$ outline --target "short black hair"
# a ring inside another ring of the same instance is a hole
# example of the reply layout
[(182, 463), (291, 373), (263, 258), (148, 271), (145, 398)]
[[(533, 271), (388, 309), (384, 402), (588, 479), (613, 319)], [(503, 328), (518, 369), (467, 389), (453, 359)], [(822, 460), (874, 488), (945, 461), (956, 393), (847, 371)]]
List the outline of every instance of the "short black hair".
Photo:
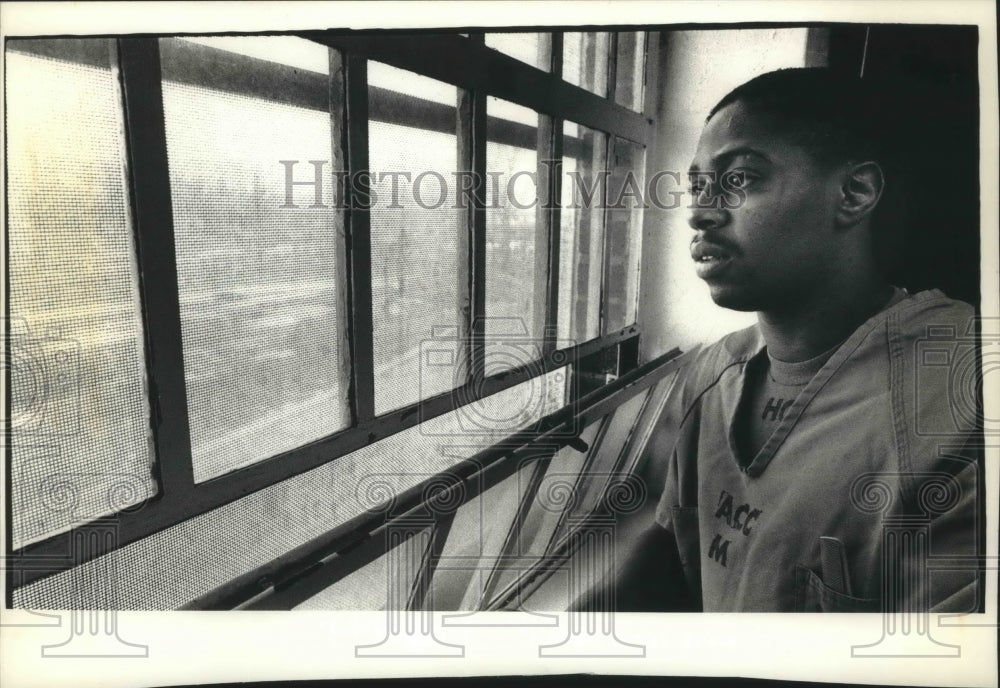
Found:
[(823, 163), (872, 160), (891, 167), (893, 157), (887, 123), (883, 121), (884, 108), (880, 107), (877, 95), (868, 81), (822, 68), (789, 68), (763, 74), (733, 89), (716, 104), (707, 117), (706, 122), (727, 106), (736, 102), (744, 103), (753, 112), (762, 114), (779, 123), (789, 138)]
[(890, 275), (897, 269), (907, 210), (904, 167), (901, 158), (907, 130), (903, 115), (906, 99), (903, 92), (892, 82), (857, 77), (824, 68), (789, 68), (762, 74), (733, 89), (712, 108), (706, 122), (727, 106), (736, 102), (744, 103), (751, 112), (763, 115), (778, 124), (789, 141), (800, 146), (818, 162), (831, 165), (849, 162), (875, 161), (880, 165), (886, 180), (886, 188), (872, 219), (874, 246), (877, 261), (885, 274)]

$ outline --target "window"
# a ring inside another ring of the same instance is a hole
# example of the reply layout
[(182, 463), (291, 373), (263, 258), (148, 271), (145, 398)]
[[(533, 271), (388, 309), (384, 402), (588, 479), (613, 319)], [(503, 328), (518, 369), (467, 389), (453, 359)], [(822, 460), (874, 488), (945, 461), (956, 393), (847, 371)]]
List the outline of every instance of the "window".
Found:
[(558, 321), (561, 337), (574, 341), (586, 341), (597, 336), (599, 331), (601, 289), (604, 255), (604, 238), (605, 224), (603, 199), (607, 193), (607, 137), (604, 133), (570, 122), (565, 122), (563, 132), (563, 180), (561, 224), (559, 311)]
[[(162, 90), (173, 221), (194, 481), (201, 482), (331, 434), (347, 425), (346, 396), (340, 368), (341, 327), (337, 301), (337, 241), (342, 234), (341, 217), (334, 207), (320, 208), (306, 193), (287, 199), (284, 175), (275, 174), (277, 161), (294, 161), (293, 173), (304, 174), (309, 161), (328, 161), (337, 132), (328, 113), (275, 97), (288, 71), (272, 61), (219, 54), (218, 50), (176, 39), (161, 39)], [(303, 40), (264, 38), (225, 39), (224, 48), (251, 54), (318, 51), (318, 70), (328, 49)], [(214, 59), (216, 83), (199, 81), (198, 64)], [(239, 76), (269, 95), (242, 92), (231, 81)], [(329, 79), (313, 79), (318, 96), (328, 96)], [(325, 188), (331, 186), (329, 164), (320, 169)]]
[[(378, 113), (381, 119), (369, 122), (369, 166), (380, 202), (373, 204), (371, 215), (372, 251), (372, 302), (375, 352), (375, 413), (405, 406), (464, 384), (463, 371), (459, 366), (422, 365), (421, 350), (447, 348), (451, 356), (457, 356), (457, 336), (460, 326), (458, 264), (460, 238), (467, 229), (459, 209), (455, 181), (458, 168), (458, 116), (459, 88), (373, 61), (368, 64), (369, 113)], [(411, 101), (409, 109), (393, 109), (390, 101)], [(420, 100), (404, 95), (412, 93), (420, 94)]]
[(644, 191), (645, 152), (642, 147), (616, 136), (612, 146), (607, 203), (604, 273), (603, 283), (605, 291), (604, 304), (605, 310), (603, 332), (608, 333), (624, 327), (635, 320), (638, 291), (638, 277)]
[(608, 96), (608, 76), (610, 43), (611, 35), (605, 32), (585, 32), (581, 33), (564, 33), (563, 54), (563, 75), (565, 80), (600, 96)]
[(6, 78), (8, 165), (11, 394), (13, 543), (16, 549), (66, 530), (72, 525), (131, 507), (156, 494), (139, 299), (139, 288), (121, 126), (121, 99), (111, 41), (10, 41)]
[[(337, 562), (313, 588), (265, 595), (262, 607), (338, 608), (404, 560), (425, 568), (450, 557), (475, 559), (474, 571), (421, 568), (387, 604), (487, 609), (533, 564), (526, 558), (511, 567), (505, 556), (545, 557), (558, 545), (564, 516), (538, 513), (539, 493), (559, 471), (622, 465), (617, 455), (592, 451), (604, 436), (631, 437), (629, 421), (610, 422), (613, 407), (578, 406), (592, 360), (623, 361), (598, 374), (625, 375), (634, 342), (640, 208), (608, 206), (605, 190), (581, 203), (582, 188), (641, 172), (650, 124), (640, 114), (642, 34), (489, 33), (483, 42), (457, 35), (327, 35), (291, 36), (14, 40), (7, 43), (11, 314), (24, 325), (11, 339), (26, 365), (12, 365), (14, 543), (10, 601), (24, 607), (211, 608), (249, 603), (265, 575), (277, 580), (306, 561)], [(403, 506), (424, 510), (428, 521), (392, 542), (378, 539), (400, 521)], [(621, 404), (641, 389), (618, 382), (601, 392)], [(596, 508), (607, 482), (586, 483), (587, 509)], [(112, 523), (111, 539), (71, 538)], [(370, 543), (349, 556), (341, 550), (361, 535)], [(439, 494), (458, 495), (449, 510), (434, 509)], [(37, 442), (40, 413), (53, 436)], [(96, 575), (110, 590), (82, 584)]]
[[(486, 332), (487, 342), (486, 373), (498, 372), (528, 363), (541, 357), (542, 334), (545, 322), (544, 314), (548, 228), (539, 196), (541, 160), (548, 158), (547, 120), (536, 112), (503, 100), (488, 98), (487, 115), (486, 264)], [(517, 138), (517, 145), (505, 142)], [(505, 130), (512, 130), (510, 135), (504, 136)]]
[(616, 46), (615, 97), (616, 102), (635, 111), (642, 112), (645, 94), (644, 89), (645, 82), (646, 32), (620, 32), (615, 34)]

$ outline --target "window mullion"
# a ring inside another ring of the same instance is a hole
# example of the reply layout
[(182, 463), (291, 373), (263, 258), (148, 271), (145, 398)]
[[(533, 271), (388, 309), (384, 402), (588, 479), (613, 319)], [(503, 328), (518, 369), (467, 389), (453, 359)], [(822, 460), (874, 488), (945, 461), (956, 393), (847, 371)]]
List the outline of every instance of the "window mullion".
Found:
[[(599, 325), (599, 333), (603, 335), (607, 330), (609, 318), (609, 305), (610, 291), (609, 287), (611, 279), (613, 244), (609, 239), (611, 215), (608, 208), (611, 197), (611, 189), (605, 187), (603, 202), (603, 239), (602, 274), (600, 294)], [(618, 45), (619, 32), (610, 32), (608, 46), (607, 98), (611, 102), (616, 102)], [(607, 169), (614, 173), (605, 177), (610, 183), (613, 177), (617, 182), (621, 181), (617, 174), (615, 135), (606, 136), (606, 151), (605, 158)]]
[(373, 321), (372, 308), (370, 215), (369, 198), (363, 194), (360, 182), (369, 171), (368, 135), (368, 102), (367, 63), (365, 58), (355, 53), (347, 53), (344, 70), (346, 111), (345, 143), (347, 166), (350, 181), (346, 183), (346, 194), (344, 198), (348, 207), (345, 245), (347, 264), (348, 333), (350, 357), (350, 388), (349, 395), (354, 425), (363, 424), (375, 417), (374, 390)]
[(599, 304), (598, 331), (598, 336), (603, 336), (607, 328), (608, 316), (608, 309), (610, 253), (611, 253), (608, 238), (608, 224), (610, 217), (608, 206), (611, 192), (609, 185), (613, 182), (610, 172), (615, 169), (613, 155), (615, 154), (614, 135), (604, 136), (605, 155), (604, 160), (606, 173), (604, 177), (605, 183), (600, 186), (601, 197), (595, 199), (600, 203), (600, 214), (602, 226), (601, 267), (601, 276)]
[(562, 79), (564, 40), (564, 32), (558, 31), (550, 34), (550, 73), (558, 79)]
[[(564, 119), (553, 117), (551, 121), (551, 141), (548, 151), (551, 157), (548, 171), (546, 200), (547, 204), (548, 235), (547, 278), (545, 303), (544, 356), (550, 356), (557, 348), (558, 324), (559, 273), (561, 242), (561, 218), (563, 142)], [(553, 75), (561, 76), (563, 63), (563, 32), (548, 33), (550, 50), (550, 70)]]
[[(348, 254), (346, 229), (351, 223), (350, 209), (351, 199), (347, 174), (341, 173), (350, 169), (346, 154), (348, 143), (347, 97), (345, 79), (346, 60), (341, 52), (327, 47), (329, 55), (328, 105), (333, 135), (331, 150), (331, 168), (335, 175), (333, 179), (334, 205), (343, 212), (339, 217), (336, 235), (334, 275), (336, 279), (336, 331), (339, 342), (338, 350), (340, 357), (338, 364), (340, 389), (348, 391), (340, 399), (342, 416), (358, 420), (352, 396), (353, 383), (350, 333), (351, 329), (349, 271), (350, 258)], [(343, 414), (343, 409), (346, 404), (348, 413)]]
[(487, 94), (485, 90), (477, 87), (471, 92), (471, 156), (473, 179), (477, 181), (472, 195), (471, 238), (469, 255), (471, 280), (471, 324), (469, 342), (470, 378), (474, 385), (485, 377), (486, 285), (487, 239), (486, 217), (487, 151)]
[(609, 32), (607, 76), (607, 99), (613, 103), (616, 103), (617, 92), (617, 71), (618, 47), (620, 32)]
[(549, 157), (548, 164), (542, 164), (545, 175), (546, 189), (543, 196), (545, 206), (540, 214), (540, 221), (545, 222), (539, 229), (540, 238), (544, 235), (547, 250), (546, 261), (547, 282), (545, 282), (544, 325), (544, 352), (546, 356), (552, 353), (557, 347), (560, 250), (561, 238), (561, 207), (563, 140), (563, 120), (552, 118), (546, 152)]
[(561, 158), (555, 153), (557, 144), (561, 143), (557, 134), (560, 121), (545, 115), (539, 115), (536, 149), (537, 153), (536, 178), (540, 185), (537, 189), (534, 247), (534, 279), (531, 287), (533, 296), (533, 311), (531, 315), (531, 332), (543, 336), (543, 356), (555, 349), (555, 307), (553, 279), (558, 279), (558, 218), (553, 219), (553, 210), (556, 205), (553, 184), (556, 170), (551, 163)]
[(125, 38), (117, 41), (123, 96), (133, 215), (147, 351), (146, 357), (154, 441), (161, 491), (165, 502), (178, 503), (194, 486), (186, 388), (170, 182), (168, 164), (159, 49), (157, 38)]
[[(463, 382), (467, 381), (472, 362), (472, 339), (474, 287), (473, 276), (474, 267), (472, 249), (474, 244), (477, 191), (473, 188), (468, 194), (464, 194), (460, 183), (458, 199), (460, 210), (458, 217), (456, 259), (457, 282), (456, 289), (458, 310), (456, 319), (458, 330), (456, 337), (458, 352), (457, 371), (464, 371), (465, 378)], [(458, 94), (456, 131), (457, 135), (457, 166), (460, 173), (467, 173), (474, 178), (473, 136), (474, 104), (471, 90), (459, 89)]]

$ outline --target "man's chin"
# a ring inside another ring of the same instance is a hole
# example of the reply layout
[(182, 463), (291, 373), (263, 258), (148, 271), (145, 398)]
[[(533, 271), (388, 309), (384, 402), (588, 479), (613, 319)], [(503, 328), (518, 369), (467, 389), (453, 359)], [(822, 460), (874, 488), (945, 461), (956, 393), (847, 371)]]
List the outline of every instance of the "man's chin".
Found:
[(746, 312), (750, 312), (760, 310), (757, 300), (750, 294), (744, 291), (721, 285), (710, 285), (710, 295), (715, 304), (721, 307), (732, 310)]

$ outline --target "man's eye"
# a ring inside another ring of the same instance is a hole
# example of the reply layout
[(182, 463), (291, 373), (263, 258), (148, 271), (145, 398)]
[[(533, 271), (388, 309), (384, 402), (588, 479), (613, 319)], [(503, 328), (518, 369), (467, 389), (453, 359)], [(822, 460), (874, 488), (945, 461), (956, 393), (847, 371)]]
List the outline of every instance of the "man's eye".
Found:
[(742, 189), (749, 185), (753, 180), (753, 176), (743, 170), (732, 170), (724, 174), (721, 180), (724, 188), (729, 189)]
[(707, 186), (707, 179), (696, 177), (691, 177), (689, 181), (689, 186), (688, 191), (693, 195), (697, 195), (704, 191)]

